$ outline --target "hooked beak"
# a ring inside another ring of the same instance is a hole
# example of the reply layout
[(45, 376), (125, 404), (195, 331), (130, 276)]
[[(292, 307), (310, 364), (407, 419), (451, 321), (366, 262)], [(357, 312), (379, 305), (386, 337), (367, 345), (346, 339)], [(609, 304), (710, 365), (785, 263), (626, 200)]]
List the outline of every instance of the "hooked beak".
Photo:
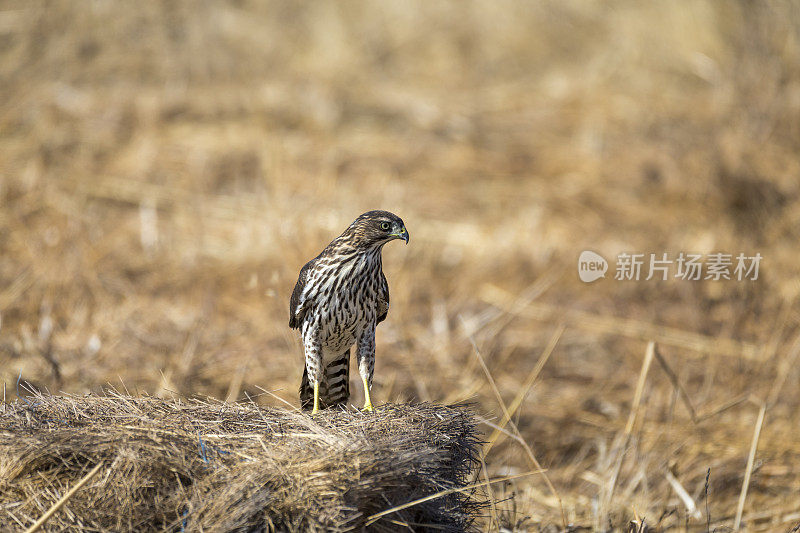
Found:
[(393, 237), (400, 239), (403, 239), (408, 245), (409, 239), (409, 234), (406, 228), (402, 227), (400, 231), (395, 233), (389, 234)]

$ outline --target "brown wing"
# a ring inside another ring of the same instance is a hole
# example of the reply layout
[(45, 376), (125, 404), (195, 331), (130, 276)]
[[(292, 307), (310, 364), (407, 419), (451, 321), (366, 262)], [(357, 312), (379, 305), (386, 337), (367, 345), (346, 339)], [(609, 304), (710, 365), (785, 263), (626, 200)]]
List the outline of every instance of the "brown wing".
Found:
[(378, 315), (376, 323), (379, 323), (386, 319), (389, 307), (389, 290), (387, 281), (382, 271), (380, 277), (380, 284), (378, 288), (378, 300), (377, 302), (378, 306), (377, 313)]
[(295, 329), (299, 329), (307, 310), (306, 302), (302, 300), (308, 277), (316, 258), (304, 265), (299, 274), (299, 277), (291, 296), (289, 310), (290, 315), (289, 322), (289, 327)]

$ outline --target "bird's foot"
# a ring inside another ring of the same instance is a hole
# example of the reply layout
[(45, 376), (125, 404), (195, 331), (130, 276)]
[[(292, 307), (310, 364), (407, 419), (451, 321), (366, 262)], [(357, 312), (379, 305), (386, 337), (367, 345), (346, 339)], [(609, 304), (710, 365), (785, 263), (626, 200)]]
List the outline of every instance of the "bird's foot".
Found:
[(369, 384), (367, 379), (363, 378), (364, 387), (365, 395), (365, 402), (363, 410), (366, 411), (371, 412), (373, 411), (373, 407), (370, 396), (369, 389)]

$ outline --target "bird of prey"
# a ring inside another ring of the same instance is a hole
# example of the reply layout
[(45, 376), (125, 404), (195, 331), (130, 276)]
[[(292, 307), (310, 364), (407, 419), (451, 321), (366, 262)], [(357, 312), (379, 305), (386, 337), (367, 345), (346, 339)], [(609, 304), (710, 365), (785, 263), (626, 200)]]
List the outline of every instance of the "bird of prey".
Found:
[(364, 409), (369, 411), (373, 409), (369, 392), (372, 382), (374, 366), (376, 325), (386, 318), (389, 306), (388, 284), (382, 270), (382, 247), (393, 239), (401, 239), (408, 243), (409, 235), (402, 220), (394, 214), (386, 211), (374, 210), (361, 215), (317, 256), (302, 267), (291, 297), (289, 327), (301, 331), (305, 357), (305, 367), (300, 389), (300, 401), (303, 409), (311, 408), (314, 415), (319, 409), (347, 403), (349, 396), (349, 359), (352, 345), (356, 343), (358, 368), (364, 385), (365, 400)]

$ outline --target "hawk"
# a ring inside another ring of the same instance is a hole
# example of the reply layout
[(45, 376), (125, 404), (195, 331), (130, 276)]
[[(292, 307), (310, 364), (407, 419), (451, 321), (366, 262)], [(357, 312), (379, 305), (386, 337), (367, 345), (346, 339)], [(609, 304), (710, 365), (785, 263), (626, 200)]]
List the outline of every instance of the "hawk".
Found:
[(356, 343), (358, 368), (364, 385), (365, 402), (364, 409), (369, 411), (373, 408), (369, 392), (372, 383), (375, 353), (375, 327), (386, 318), (389, 306), (388, 284), (382, 270), (382, 247), (391, 240), (401, 239), (408, 243), (409, 235), (402, 220), (394, 214), (386, 211), (374, 210), (360, 215), (340, 236), (335, 239), (316, 257), (303, 266), (291, 296), (289, 327), (301, 331), (305, 357), (305, 367), (300, 389), (300, 400), (303, 410), (312, 407), (312, 415), (320, 409), (346, 403), (349, 397), (349, 363), (351, 347)]

